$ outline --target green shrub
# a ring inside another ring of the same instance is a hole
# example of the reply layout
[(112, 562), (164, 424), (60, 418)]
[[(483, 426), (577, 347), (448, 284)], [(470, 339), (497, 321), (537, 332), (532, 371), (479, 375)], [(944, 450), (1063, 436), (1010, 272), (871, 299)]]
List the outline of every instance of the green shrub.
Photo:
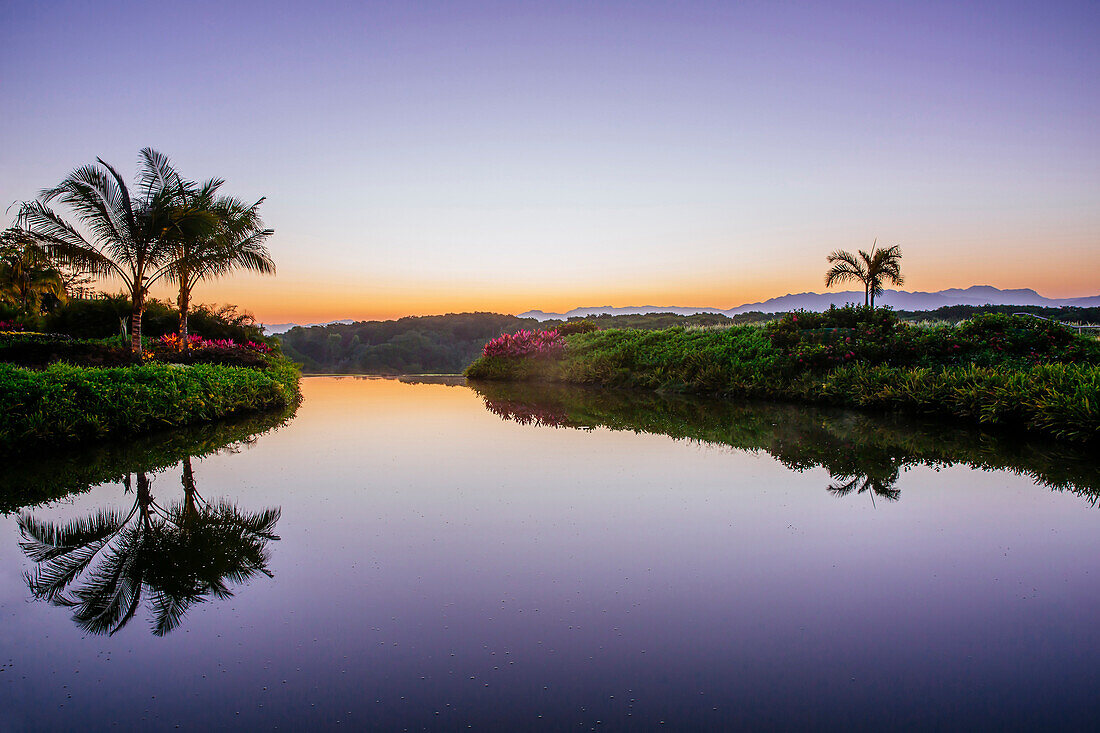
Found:
[(191, 366), (151, 364), (121, 368), (86, 368), (57, 363), (39, 372), (0, 363), (0, 402), (5, 408), (0, 414), (0, 448), (10, 449), (28, 442), (41, 441), (65, 442), (142, 433), (157, 429), (213, 420), (241, 412), (270, 409), (290, 404), (297, 399), (299, 371), (291, 364), (280, 359), (264, 370), (205, 364)]
[(852, 308), (816, 313), (795, 313), (762, 328), (732, 327), (720, 330), (684, 330), (645, 331), (612, 329), (569, 336), (562, 358), (535, 366), (504, 357), (477, 360), (465, 372), (470, 379), (548, 381), (710, 393), (730, 396), (772, 398), (948, 416), (974, 423), (1027, 429), (1066, 439), (1089, 442), (1100, 437), (1100, 344), (1060, 325), (1029, 318), (994, 314), (978, 316), (960, 327), (920, 328), (899, 322), (890, 312)]
[(587, 333), (599, 330), (599, 326), (594, 321), (583, 319), (570, 320), (558, 327), (556, 329), (560, 335), (565, 336), (582, 333)]
[[(117, 295), (92, 299), (74, 299), (60, 305), (44, 317), (42, 327), (49, 331), (67, 334), (80, 339), (100, 339), (117, 336), (131, 315), (131, 305), (128, 297)], [(189, 331), (211, 340), (230, 339), (239, 342), (253, 341), (275, 343), (263, 337), (259, 328), (249, 314), (240, 312), (233, 306), (216, 307), (200, 305), (189, 311)], [(162, 301), (147, 299), (142, 321), (143, 336), (154, 338), (179, 331), (179, 312), (175, 307)]]

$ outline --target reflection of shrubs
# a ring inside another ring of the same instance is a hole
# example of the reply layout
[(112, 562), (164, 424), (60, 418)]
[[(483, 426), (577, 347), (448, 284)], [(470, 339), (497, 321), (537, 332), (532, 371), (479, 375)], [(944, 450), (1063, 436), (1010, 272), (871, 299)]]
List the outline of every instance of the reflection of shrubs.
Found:
[(541, 426), (563, 427), (569, 425), (567, 413), (563, 410), (519, 400), (495, 400), (485, 397), (485, 405), (488, 410), (506, 420), (510, 420), (525, 425), (531, 424)]
[(556, 329), (561, 336), (566, 336), (574, 334), (587, 333), (599, 330), (599, 326), (590, 320), (582, 319), (570, 320)]
[(823, 466), (831, 476), (830, 492), (836, 495), (867, 492), (892, 500), (897, 498), (895, 483), (900, 472), (918, 464), (938, 468), (962, 463), (983, 470), (1005, 470), (1031, 477), (1052, 489), (1073, 491), (1096, 505), (1100, 494), (1100, 467), (1089, 448), (1031, 440), (961, 428), (938, 422), (902, 420), (895, 416), (878, 416), (812, 406), (707, 399), (637, 390), (591, 389), (551, 384), (482, 382), (471, 385), (483, 397), (487, 409), (505, 419), (532, 422), (515, 416), (535, 415), (554, 416), (552, 422), (544, 418), (544, 424), (584, 429), (599, 427), (655, 434), (768, 453), (795, 472)]
[(558, 330), (546, 331), (533, 331), (521, 330), (513, 334), (504, 334), (488, 342), (483, 349), (483, 357), (552, 357), (560, 355), (564, 351), (565, 342)]

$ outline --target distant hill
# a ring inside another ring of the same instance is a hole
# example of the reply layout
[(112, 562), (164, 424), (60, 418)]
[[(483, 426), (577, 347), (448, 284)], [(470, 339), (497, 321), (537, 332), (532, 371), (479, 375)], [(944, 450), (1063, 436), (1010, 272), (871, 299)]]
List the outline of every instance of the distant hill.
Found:
[(279, 336), (284, 354), (311, 372), (394, 374), (458, 374), (480, 354), (484, 344), (502, 333), (540, 327), (535, 319), (521, 319), (511, 315), (487, 313), (462, 313), (434, 316), (408, 317), (387, 321), (362, 321), (293, 328)]
[[(464, 313), (435, 316), (407, 317), (389, 321), (364, 321), (294, 328), (278, 336), (284, 354), (310, 372), (390, 374), (457, 374), (480, 354), (484, 343), (502, 333), (525, 329), (554, 328), (562, 323), (557, 320), (544, 320), (489, 313)], [(751, 311), (730, 316), (720, 313), (675, 314), (667, 312), (635, 314), (629, 313), (591, 315), (587, 318), (601, 328), (662, 329), (672, 327), (717, 327), (764, 322), (782, 317), (783, 312), (766, 313)], [(929, 311), (897, 310), (898, 316), (906, 320), (957, 322), (981, 312), (1014, 312), (1022, 310), (1056, 320), (1078, 323), (1100, 323), (1100, 307), (1089, 308), (1073, 307), (1051, 308), (1030, 305), (952, 305)]]
[[(516, 317), (546, 320), (607, 314), (614, 315), (633, 315), (649, 313), (673, 313), (681, 315), (691, 315), (699, 313), (715, 313), (731, 316), (753, 311), (772, 313), (796, 310), (823, 311), (832, 305), (841, 306), (851, 303), (862, 304), (864, 299), (863, 291), (846, 291), (831, 293), (816, 293), (810, 292), (785, 295), (759, 302), (743, 304), (732, 308), (667, 306), (605, 307), (578, 307), (565, 313), (548, 313), (537, 309), (521, 313)], [(936, 292), (917, 292), (886, 290), (876, 301), (876, 305), (890, 306), (896, 310), (925, 311), (956, 305), (1003, 305), (1038, 306), (1055, 308), (1064, 306), (1085, 307), (1100, 307), (1100, 295), (1084, 297), (1060, 299), (1047, 298), (1030, 289), (1000, 289), (990, 286), (972, 286), (965, 289), (952, 288)]]
[(264, 324), (262, 327), (265, 334), (270, 335), (282, 334), (287, 332), (296, 327), (303, 327), (324, 326), (336, 324), (348, 324), (353, 323), (353, 319), (343, 319), (322, 323), (311, 323), (307, 324), (289, 323), (272, 324), (270, 325)]

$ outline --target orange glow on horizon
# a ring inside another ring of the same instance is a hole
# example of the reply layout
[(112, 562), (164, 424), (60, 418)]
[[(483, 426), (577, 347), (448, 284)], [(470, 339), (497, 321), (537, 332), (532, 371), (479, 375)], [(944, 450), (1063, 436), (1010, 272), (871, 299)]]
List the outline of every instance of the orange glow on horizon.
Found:
[[(327, 322), (340, 319), (385, 320), (409, 316), (479, 311), (515, 314), (535, 309), (547, 312), (564, 312), (576, 307), (693, 306), (725, 309), (792, 293), (827, 292), (818, 274), (805, 272), (796, 277), (758, 277), (750, 281), (732, 275), (633, 282), (530, 285), (526, 287), (491, 286), (487, 283), (453, 282), (402, 282), (396, 280), (370, 287), (354, 282), (328, 282), (283, 276), (276, 278), (242, 277), (199, 286), (193, 296), (193, 303), (232, 303), (255, 314), (259, 321), (266, 324)], [(1092, 269), (1083, 268), (1067, 277), (1024, 272), (993, 277), (963, 270), (950, 273), (915, 266), (907, 269), (904, 290), (932, 292), (949, 288), (988, 284), (1002, 289), (1029, 288), (1048, 298), (1080, 297), (1100, 294), (1100, 287), (1093, 274), (1100, 271), (1100, 262)], [(153, 297), (175, 300), (169, 288), (154, 288)], [(855, 290), (853, 285), (834, 290)]]

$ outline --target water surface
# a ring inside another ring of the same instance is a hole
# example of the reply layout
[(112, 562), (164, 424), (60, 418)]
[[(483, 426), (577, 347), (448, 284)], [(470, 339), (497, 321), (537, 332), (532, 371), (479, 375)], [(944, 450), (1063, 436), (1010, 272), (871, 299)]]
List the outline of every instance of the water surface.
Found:
[(941, 426), (799, 407), (737, 404), (635, 393), (326, 377), (304, 379), (305, 401), (292, 421), (273, 416), (8, 464), (0, 484), (0, 691), (6, 730), (365, 728), (408, 729), (716, 729), (727, 727), (1093, 727), (1100, 719), (1095, 693), (1100, 679), (1100, 507), (1100, 469), (1091, 453)]

